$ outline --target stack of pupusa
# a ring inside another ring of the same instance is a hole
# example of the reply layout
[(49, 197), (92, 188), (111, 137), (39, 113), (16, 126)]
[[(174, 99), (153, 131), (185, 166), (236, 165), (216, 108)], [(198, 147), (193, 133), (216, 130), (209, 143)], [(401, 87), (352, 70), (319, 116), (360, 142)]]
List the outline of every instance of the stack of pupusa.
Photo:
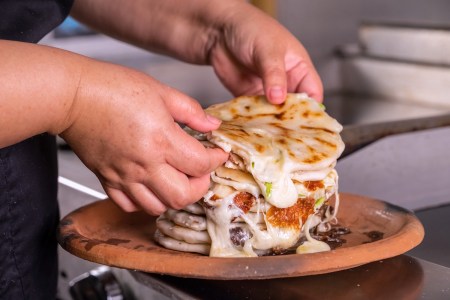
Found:
[[(344, 149), (344, 145), (339, 134), (343, 127), (325, 112), (323, 106), (304, 94), (288, 94), (286, 101), (279, 105), (269, 104), (264, 96), (240, 97), (225, 103), (214, 105), (206, 109), (207, 113), (222, 120), (221, 126), (215, 131), (205, 134), (187, 130), (208, 147), (217, 146), (230, 153), (229, 160), (211, 174), (211, 185), (207, 194), (198, 202), (179, 211), (169, 210), (157, 220), (156, 240), (167, 248), (181, 251), (196, 252), (213, 256), (253, 256), (282, 253), (294, 249), (298, 254), (331, 250), (328, 245), (311, 237), (310, 230), (314, 228), (320, 231), (330, 230), (330, 222), (335, 221), (339, 200), (337, 192), (338, 177), (334, 167), (337, 159)], [(336, 194), (334, 210), (330, 208), (328, 200)]]

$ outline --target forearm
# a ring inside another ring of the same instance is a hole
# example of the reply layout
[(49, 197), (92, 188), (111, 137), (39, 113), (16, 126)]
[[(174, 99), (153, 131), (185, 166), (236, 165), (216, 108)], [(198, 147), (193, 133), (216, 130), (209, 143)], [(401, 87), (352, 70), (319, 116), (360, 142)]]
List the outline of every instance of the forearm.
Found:
[(120, 0), (76, 0), (71, 13), (75, 18), (97, 30), (119, 39), (152, 51), (170, 55), (188, 62), (197, 63), (207, 63), (208, 56), (207, 52), (229, 17), (243, 8), (236, 9), (235, 6), (252, 7), (241, 0), (193, 0), (189, 1), (179, 0), (133, 0), (124, 2)]
[(83, 58), (67, 52), (48, 47), (24, 43), (0, 40), (0, 83), (0, 147), (11, 145), (34, 135), (46, 132), (57, 134), (70, 122), (70, 111), (77, 91), (77, 87), (80, 77)]

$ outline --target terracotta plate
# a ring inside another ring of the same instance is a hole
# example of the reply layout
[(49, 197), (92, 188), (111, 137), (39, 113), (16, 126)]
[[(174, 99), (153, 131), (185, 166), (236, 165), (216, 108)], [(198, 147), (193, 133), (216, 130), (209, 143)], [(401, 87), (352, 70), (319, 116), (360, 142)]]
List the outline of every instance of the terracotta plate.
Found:
[[(154, 242), (155, 218), (142, 213), (125, 213), (109, 200), (100, 201), (81, 208), (67, 215), (59, 224), (58, 240), (61, 246), (72, 254), (97, 263), (124, 268), (183, 277), (214, 279), (258, 279), (301, 276), (326, 273), (350, 268), (359, 265), (401, 254), (413, 248), (423, 240), (424, 230), (419, 220), (411, 212), (384, 202), (360, 196), (342, 193), (338, 217), (340, 225), (350, 228), (351, 233), (343, 236), (347, 242), (335, 250), (313, 254), (269, 256), (253, 258), (214, 258), (196, 254), (179, 252), (165, 249)], [(374, 241), (372, 233), (380, 240)]]

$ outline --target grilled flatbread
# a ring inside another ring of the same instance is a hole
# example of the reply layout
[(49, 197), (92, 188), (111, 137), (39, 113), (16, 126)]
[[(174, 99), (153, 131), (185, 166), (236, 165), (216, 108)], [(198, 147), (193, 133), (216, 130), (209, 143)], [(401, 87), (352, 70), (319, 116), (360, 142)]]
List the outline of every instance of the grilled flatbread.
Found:
[[(195, 206), (190, 206), (191, 211), (168, 211), (158, 222), (158, 240), (166, 247), (177, 250), (190, 248), (184, 244), (197, 245), (192, 249), (204, 249), (207, 243), (210, 256), (254, 256), (291, 251), (306, 253), (330, 250), (328, 245), (312, 238), (309, 231), (313, 228), (320, 231), (330, 230), (330, 222), (335, 221), (338, 205), (337, 183), (338, 177), (334, 168), (337, 159), (345, 147), (339, 134), (342, 129), (341, 125), (327, 114), (319, 103), (303, 94), (288, 94), (286, 101), (280, 105), (271, 105), (264, 96), (240, 97), (225, 103), (214, 105), (205, 110), (223, 121), (217, 130), (204, 134), (187, 129), (190, 134), (200, 140), (207, 146), (217, 146), (230, 153), (229, 160), (222, 166), (211, 173), (211, 183), (210, 190)], [(334, 195), (336, 200), (334, 210), (330, 208), (329, 201)], [(176, 248), (169, 246), (177, 244), (172, 241), (177, 240), (183, 245)], [(192, 213), (192, 207), (195, 207), (198, 214)]]

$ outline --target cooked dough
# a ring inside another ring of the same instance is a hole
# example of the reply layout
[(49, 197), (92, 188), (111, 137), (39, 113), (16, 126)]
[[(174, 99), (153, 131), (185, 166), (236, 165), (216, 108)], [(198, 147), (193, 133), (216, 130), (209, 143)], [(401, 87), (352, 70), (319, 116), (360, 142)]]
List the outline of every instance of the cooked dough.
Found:
[(157, 242), (166, 248), (178, 251), (200, 253), (198, 254), (208, 255), (210, 251), (210, 245), (208, 244), (192, 244), (182, 241), (166, 236), (163, 234), (158, 230), (156, 230), (154, 237)]
[(201, 216), (189, 213), (189, 212), (180, 211), (172, 209), (168, 209), (165, 213), (164, 215), (167, 219), (171, 221), (177, 225), (198, 231), (202, 231), (206, 230), (206, 220), (205, 216)]
[(176, 225), (170, 221), (166, 219), (162, 218), (157, 218), (157, 228), (164, 234), (177, 240), (182, 241), (193, 244), (200, 243), (211, 243), (210, 237), (206, 231), (198, 231)]

